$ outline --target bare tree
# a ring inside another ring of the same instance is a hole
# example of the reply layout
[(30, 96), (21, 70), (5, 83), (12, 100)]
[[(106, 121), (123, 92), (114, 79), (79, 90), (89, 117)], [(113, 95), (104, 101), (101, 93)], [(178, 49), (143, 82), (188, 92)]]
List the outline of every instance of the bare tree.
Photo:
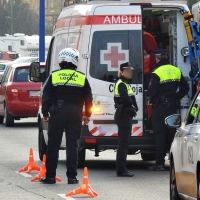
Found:
[[(11, 33), (11, 22), (13, 26), (13, 32), (16, 33), (24, 33), (28, 35), (37, 34), (38, 34), (39, 25), (39, 18), (38, 16), (33, 9), (31, 9), (30, 5), (26, 3), (22, 2), (22, 0), (8, 0), (10, 1), (5, 1), (3, 2), (3, 6), (0, 6), (0, 27), (1, 27), (0, 31), (0, 35), (4, 35), (8, 33)], [(12, 11), (13, 9), (13, 18), (11, 21), (11, 5), (13, 6)], [(13, 1), (13, 4), (11, 4), (11, 1)]]

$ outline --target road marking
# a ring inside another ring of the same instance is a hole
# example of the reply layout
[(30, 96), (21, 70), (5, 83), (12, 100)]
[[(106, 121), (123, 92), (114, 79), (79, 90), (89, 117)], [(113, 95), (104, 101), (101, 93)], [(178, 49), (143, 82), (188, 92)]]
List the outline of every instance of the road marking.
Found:
[(29, 178), (33, 176), (31, 175), (23, 172), (19, 173), (18, 171), (14, 171), (17, 173), (27, 178)]
[(74, 198), (70, 197), (66, 197), (65, 194), (59, 194), (57, 195), (67, 200), (76, 200)]

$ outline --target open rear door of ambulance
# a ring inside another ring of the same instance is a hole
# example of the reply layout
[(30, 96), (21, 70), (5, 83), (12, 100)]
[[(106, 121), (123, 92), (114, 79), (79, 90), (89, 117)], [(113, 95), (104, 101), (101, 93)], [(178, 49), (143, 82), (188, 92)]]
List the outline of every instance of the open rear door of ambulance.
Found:
[(135, 69), (131, 85), (133, 89), (139, 109), (137, 116), (133, 120), (132, 136), (142, 136), (143, 110), (143, 96), (142, 77), (143, 71), (142, 66), (143, 64), (142, 39), (141, 6), (134, 6), (127, 3), (121, 4), (96, 5), (93, 14), (91, 17), (91, 27), (89, 47), (89, 56), (87, 72), (87, 76), (92, 88), (92, 90), (94, 101), (94, 111), (89, 124), (89, 129), (91, 134), (96, 137), (113, 137), (117, 136), (117, 127), (114, 121), (114, 115), (115, 111), (114, 104), (114, 84), (118, 79), (117, 75), (121, 63), (131, 62)]

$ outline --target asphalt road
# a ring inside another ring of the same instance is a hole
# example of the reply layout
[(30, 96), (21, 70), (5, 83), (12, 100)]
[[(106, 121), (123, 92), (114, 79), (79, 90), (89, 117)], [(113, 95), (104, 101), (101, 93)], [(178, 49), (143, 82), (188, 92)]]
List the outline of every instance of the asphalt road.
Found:
[[(8, 128), (3, 125), (0, 125), (0, 145), (1, 149), (0, 152), (0, 200), (16, 200), (20, 199), (27, 200), (42, 200), (46, 199), (57, 200), (65, 199), (58, 194), (62, 194), (62, 195), (76, 188), (80, 185), (68, 185), (67, 182), (65, 164), (65, 151), (60, 151), (60, 157), (57, 172), (57, 176), (62, 177), (62, 182), (52, 185), (45, 185), (38, 182), (31, 182), (31, 177), (26, 177), (15, 172), (27, 164), (29, 149), (31, 146), (34, 151), (34, 157), (37, 164), (41, 165), (38, 155), (37, 142), (37, 126), (35, 117), (18, 121), (14, 128)], [(102, 152), (98, 158), (94, 157), (94, 152), (87, 151), (86, 162), (89, 172), (89, 180), (92, 187), (100, 195), (95, 199), (104, 200), (169, 200), (169, 171), (161, 172), (151, 172), (145, 169), (153, 163), (151, 162), (145, 162), (141, 160), (140, 155), (128, 156), (128, 169), (136, 174), (133, 178), (126, 178), (116, 177), (115, 166), (115, 157), (116, 153), (110, 150), (108, 151)], [(91, 199), (84, 195), (79, 195), (72, 198), (64, 198), (70, 200)], [(78, 177), (81, 181), (83, 170), (79, 169), (79, 173)], [(30, 175), (35, 176), (38, 172), (31, 172)], [(166, 164), (169, 168), (169, 163), (167, 160)]]

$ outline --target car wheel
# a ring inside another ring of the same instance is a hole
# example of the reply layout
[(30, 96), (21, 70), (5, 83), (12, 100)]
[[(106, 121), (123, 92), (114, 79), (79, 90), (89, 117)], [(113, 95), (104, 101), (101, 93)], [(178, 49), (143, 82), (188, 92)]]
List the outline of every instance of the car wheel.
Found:
[(144, 161), (154, 161), (155, 159), (155, 153), (141, 153), (141, 157), (143, 160)]
[(4, 118), (3, 116), (0, 116), (0, 124), (3, 124)]
[(174, 163), (173, 160), (171, 160), (170, 165), (170, 200), (181, 200), (178, 194), (176, 182), (175, 171)]
[(4, 122), (6, 127), (13, 127), (14, 125), (14, 118), (8, 111), (5, 105), (5, 108), (4, 113), (5, 111), (4, 118)]
[(82, 148), (84, 149), (79, 150), (78, 153), (78, 168), (83, 168), (85, 164), (85, 161), (86, 149)]
[(46, 155), (47, 147), (47, 146), (44, 139), (43, 130), (42, 124), (41, 121), (39, 126), (38, 133), (38, 148), (39, 154), (39, 158), (42, 162), (43, 156), (45, 153)]

